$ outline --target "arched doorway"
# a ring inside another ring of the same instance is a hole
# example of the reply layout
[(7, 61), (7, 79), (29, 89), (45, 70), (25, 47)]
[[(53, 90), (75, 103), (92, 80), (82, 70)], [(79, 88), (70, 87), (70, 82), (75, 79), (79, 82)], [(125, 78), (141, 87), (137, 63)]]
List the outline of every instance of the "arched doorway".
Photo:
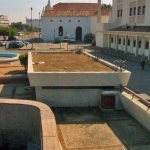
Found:
[(58, 34), (59, 36), (63, 36), (63, 27), (61, 25), (58, 30)]
[(76, 41), (82, 41), (82, 28), (81, 27), (77, 27), (76, 30)]

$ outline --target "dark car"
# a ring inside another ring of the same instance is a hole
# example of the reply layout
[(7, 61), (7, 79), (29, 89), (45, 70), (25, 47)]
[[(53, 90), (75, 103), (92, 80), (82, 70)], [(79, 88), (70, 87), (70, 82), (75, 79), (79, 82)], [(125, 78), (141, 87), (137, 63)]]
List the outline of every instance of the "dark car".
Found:
[(24, 44), (18, 41), (13, 41), (15, 42), (10, 42), (8, 46), (8, 48), (20, 48), (24, 46)]

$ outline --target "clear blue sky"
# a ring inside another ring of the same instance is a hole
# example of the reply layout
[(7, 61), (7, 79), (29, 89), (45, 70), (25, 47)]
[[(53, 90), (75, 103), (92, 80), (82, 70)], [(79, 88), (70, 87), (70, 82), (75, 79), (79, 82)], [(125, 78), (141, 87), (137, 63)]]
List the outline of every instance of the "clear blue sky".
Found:
[[(42, 11), (42, 8), (46, 5), (48, 0), (0, 0), (0, 15), (7, 15), (9, 18), (11, 22), (15, 22), (20, 21), (25, 22), (25, 20), (26, 16), (30, 18), (30, 7), (33, 7), (33, 18), (38, 18), (38, 13)], [(97, 0), (51, 0), (51, 4), (53, 5), (59, 2), (97, 2)], [(102, 0), (103, 3), (111, 4), (112, 2), (112, 0)]]

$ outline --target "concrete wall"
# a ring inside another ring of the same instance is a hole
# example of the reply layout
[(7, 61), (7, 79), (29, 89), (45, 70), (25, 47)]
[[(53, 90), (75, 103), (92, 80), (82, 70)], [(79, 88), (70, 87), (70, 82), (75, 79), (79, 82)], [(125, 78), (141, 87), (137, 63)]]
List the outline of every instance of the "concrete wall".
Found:
[(4, 104), (0, 104), (0, 144), (0, 148), (2, 147), (4, 143), (6, 143), (12, 148), (16, 148), (16, 146), (19, 147), (26, 146), (30, 143), (31, 144), (36, 144), (40, 149), (41, 143), (41, 128), (40, 111), (37, 109), (31, 106), (19, 105)]
[(122, 108), (122, 104), (121, 106), (119, 95), (120, 95), (118, 91), (113, 90), (109, 91), (100, 89), (63, 89), (44, 89), (46, 88), (45, 86), (43, 90), (42, 87), (36, 87), (36, 97), (38, 100), (47, 104), (50, 106), (59, 107), (96, 107), (100, 107), (101, 103), (101, 95), (103, 94), (108, 95), (113, 94), (116, 96), (116, 100), (115, 109), (117, 109), (118, 110)]
[(126, 111), (133, 117), (143, 126), (149, 131), (150, 131), (150, 110), (148, 110), (148, 109), (145, 105), (140, 102), (135, 98), (132, 100), (132, 96), (130, 93), (130, 95), (125, 92), (124, 91), (121, 95), (121, 98), (124, 109)]
[[(67, 35), (69, 35), (70, 38), (76, 38), (76, 29), (77, 27), (81, 27), (82, 29), (82, 40), (84, 39), (84, 35), (87, 33), (91, 32), (90, 29), (90, 17), (44, 17), (43, 15), (42, 20), (41, 26), (42, 30), (42, 38), (46, 41), (52, 41), (57, 37), (59, 37), (58, 30), (61, 25), (64, 29), (63, 34), (64, 32), (63, 37)], [(59, 21), (61, 20), (62, 22)], [(71, 22), (68, 21), (70, 20)]]
[[(17, 149), (21, 150), (26, 149), (28, 144), (28, 148), (31, 146), (33, 150), (33, 145), (31, 144), (36, 144), (34, 145), (35, 149), (44, 150), (62, 150), (57, 134), (56, 124), (54, 115), (53, 113), (48, 106), (42, 103), (33, 101), (26, 100), (6, 99), (0, 99), (0, 149)], [(4, 144), (8, 148), (4, 148)], [(25, 145), (26, 147), (21, 147)], [(39, 147), (35, 147), (36, 146), (41, 146)]]
[(43, 89), (40, 87), (36, 87), (36, 98), (42, 102), (43, 102), (49, 105), (49, 106), (66, 107), (78, 107), (99, 106), (100, 104), (100, 100), (101, 90), (99, 89)]

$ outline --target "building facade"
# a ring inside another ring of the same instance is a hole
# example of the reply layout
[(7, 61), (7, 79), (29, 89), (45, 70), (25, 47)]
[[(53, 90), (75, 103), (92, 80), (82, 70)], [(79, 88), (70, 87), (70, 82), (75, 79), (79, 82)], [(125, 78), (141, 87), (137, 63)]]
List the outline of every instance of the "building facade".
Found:
[(0, 26), (8, 26), (9, 25), (9, 21), (7, 16), (1, 15), (0, 16)]
[[(32, 19), (32, 25), (34, 27), (41, 28), (41, 20), (37, 19)], [(26, 19), (26, 25), (27, 25), (31, 26), (31, 19), (27, 18)]]
[(49, 0), (48, 4), (43, 11), (41, 24), (42, 32), (42, 38), (46, 41), (54, 41), (54, 39), (58, 37), (61, 38), (68, 36), (71, 38), (73, 38), (77, 41), (81, 41), (84, 39), (84, 35), (87, 33), (91, 32), (95, 34), (98, 17), (98, 15), (101, 15), (103, 22), (108, 22), (109, 18), (109, 12), (112, 10), (103, 10), (99, 12), (98, 11), (100, 7), (101, 9), (101, 1), (98, 1), (98, 3), (59, 3), (57, 4), (52, 7), (51, 8), (50, 1)]
[(107, 48), (111, 48), (111, 49), (123, 51), (125, 53), (130, 53), (136, 56), (140, 55), (141, 56), (146, 56), (149, 60), (150, 58), (150, 32), (149, 34), (150, 28), (150, 19), (148, 16), (150, 8), (150, 4), (148, 0), (125, 0), (127, 1), (119, 0), (113, 0), (112, 19), (111, 23), (103, 25), (101, 25), (102, 27), (98, 26), (96, 38), (97, 46)]
[(150, 8), (150, 4), (149, 0), (113, 0), (112, 20), (113, 23), (117, 23), (119, 25), (123, 25), (144, 26), (149, 26), (150, 24), (150, 16), (149, 18), (150, 11), (149, 13)]

